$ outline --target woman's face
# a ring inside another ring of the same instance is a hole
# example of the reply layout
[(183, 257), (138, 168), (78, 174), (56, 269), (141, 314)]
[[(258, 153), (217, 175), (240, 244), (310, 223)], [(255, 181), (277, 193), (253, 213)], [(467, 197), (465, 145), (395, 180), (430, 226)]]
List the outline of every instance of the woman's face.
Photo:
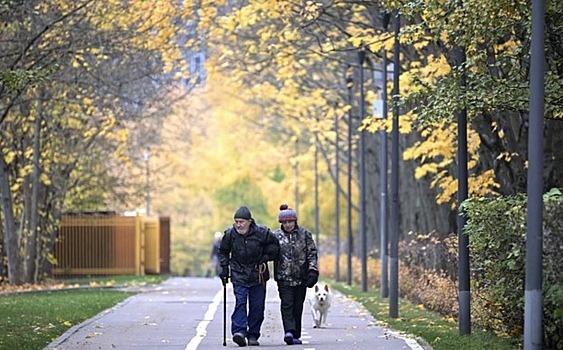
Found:
[(283, 228), (286, 232), (290, 232), (294, 230), (296, 225), (296, 221), (282, 221), (281, 223), (283, 227)]

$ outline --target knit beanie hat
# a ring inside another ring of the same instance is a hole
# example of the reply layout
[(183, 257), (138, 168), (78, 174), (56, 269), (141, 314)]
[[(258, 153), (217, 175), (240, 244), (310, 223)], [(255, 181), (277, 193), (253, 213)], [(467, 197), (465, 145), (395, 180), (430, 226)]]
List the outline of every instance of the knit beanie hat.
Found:
[(296, 211), (292, 209), (286, 204), (282, 204), (281, 206), (280, 204), (280, 210), (278, 219), (280, 223), (286, 221), (297, 221), (297, 215)]
[(234, 217), (236, 219), (243, 219), (250, 220), (251, 218), (251, 213), (249, 209), (245, 206), (242, 206), (235, 212)]

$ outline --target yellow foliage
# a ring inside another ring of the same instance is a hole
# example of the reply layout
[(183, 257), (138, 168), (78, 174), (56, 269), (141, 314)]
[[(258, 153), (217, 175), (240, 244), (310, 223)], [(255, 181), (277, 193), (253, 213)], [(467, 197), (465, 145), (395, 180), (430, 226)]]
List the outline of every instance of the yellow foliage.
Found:
[(107, 134), (106, 138), (109, 140), (114, 140), (120, 142), (125, 143), (128, 138), (129, 134), (129, 130), (127, 129), (121, 128), (123, 129), (118, 129), (113, 131), (113, 132)]
[(12, 151), (8, 151), (5, 149), (3, 149), (2, 152), (4, 159), (7, 165), (10, 165), (15, 158), (17, 154), (16, 152)]
[(422, 89), (421, 83), (431, 86), (435, 84), (433, 83), (442, 76), (449, 74), (451, 72), (451, 68), (444, 56), (440, 56), (436, 57), (432, 55), (427, 56), (429, 57), (425, 57), (425, 64), (415, 61), (410, 64), (410, 70), (401, 73), (401, 93), (406, 95), (417, 92)]
[(21, 187), (21, 183), (19, 182), (15, 182), (15, 184), (14, 182), (10, 188), (12, 192), (18, 192)]
[(41, 183), (42, 183), (47, 186), (51, 185), (51, 182), (49, 178), (46, 173), (41, 173), (40, 175), (40, 179)]
[(497, 54), (510, 53), (508, 54), (514, 53), (514, 49), (515, 50), (522, 44), (518, 42), (513, 40), (508, 40), (508, 41), (498, 44), (494, 46), (494, 49)]
[[(438, 187), (441, 191), (436, 198), (438, 204), (451, 203), (454, 208), (456, 204), (457, 181), (454, 177), (455, 171), (451, 166), (456, 155), (457, 139), (457, 125), (444, 121), (419, 129), (419, 133), (425, 139), (417, 142), (403, 152), (403, 160), (417, 160), (421, 163), (415, 170), (414, 178), (419, 179), (425, 176), (432, 176), (431, 187)], [(488, 170), (480, 174), (470, 174), (468, 180), (468, 191), (470, 196), (481, 196), (493, 194), (499, 186), (494, 177), (494, 171)], [(474, 169), (478, 163), (478, 152), (480, 144), (480, 140), (474, 129), (468, 128), (468, 171)]]
[(409, 134), (412, 132), (412, 128), (414, 119), (414, 115), (410, 112), (409, 113), (402, 115), (399, 119), (399, 132), (403, 134)]
[(419, 179), (425, 176), (429, 173), (436, 173), (438, 169), (438, 165), (434, 163), (426, 163), (428, 164), (423, 164), (415, 169), (415, 179)]

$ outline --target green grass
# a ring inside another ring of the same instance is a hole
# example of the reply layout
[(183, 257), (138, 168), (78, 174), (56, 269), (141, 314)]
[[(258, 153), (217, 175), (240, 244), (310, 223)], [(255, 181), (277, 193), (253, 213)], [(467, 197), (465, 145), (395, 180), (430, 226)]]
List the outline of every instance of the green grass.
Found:
[(332, 287), (360, 303), (369, 311), (372, 316), (390, 328), (398, 331), (413, 335), (424, 340), (435, 350), (449, 350), (453, 349), (476, 350), (488, 349), (493, 350), (511, 350), (521, 348), (513, 339), (498, 337), (493, 334), (472, 327), (470, 335), (460, 336), (457, 321), (452, 319), (447, 319), (436, 313), (430, 312), (420, 306), (414, 305), (403, 299), (399, 300), (399, 318), (389, 318), (389, 299), (379, 297), (379, 291), (362, 292), (360, 287), (334, 282), (330, 282)]
[[(88, 289), (59, 290), (36, 292), (29, 292), (0, 295), (0, 307), (2, 318), (0, 325), (0, 349), (37, 350), (45, 347), (72, 327), (121, 302), (134, 293), (98, 288), (86, 288)], [(75, 286), (135, 286), (159, 283), (168, 278), (165, 276), (116, 276), (87, 279), (64, 280), (65, 284)]]
[(130, 286), (140, 286), (150, 284), (158, 284), (168, 279), (168, 276), (158, 275), (132, 276), (126, 275), (121, 275), (117, 276), (107, 276), (84, 278), (74, 278), (59, 280), (67, 285), (77, 285), (86, 286), (90, 285), (107, 286), (119, 286), (123, 285)]
[(100, 312), (117, 304), (133, 293), (102, 290), (76, 290), (74, 291), (62, 291), (34, 293), (26, 293), (15, 295), (0, 296), (0, 308), (2, 312), (2, 321), (0, 325), (0, 349), (27, 349), (31, 350), (42, 349), (73, 326), (78, 324), (92, 317)]

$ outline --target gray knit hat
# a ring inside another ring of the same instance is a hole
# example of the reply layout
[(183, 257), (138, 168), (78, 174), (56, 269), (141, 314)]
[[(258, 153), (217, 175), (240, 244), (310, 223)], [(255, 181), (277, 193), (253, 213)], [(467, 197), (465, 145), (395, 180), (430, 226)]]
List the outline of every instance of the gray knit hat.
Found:
[(234, 217), (236, 219), (243, 219), (250, 220), (251, 218), (251, 213), (249, 209), (245, 206), (242, 206), (235, 212)]
[(287, 204), (284, 204), (280, 205), (280, 210), (278, 218), (279, 223), (286, 221), (297, 221), (297, 214), (295, 210), (290, 208)]

